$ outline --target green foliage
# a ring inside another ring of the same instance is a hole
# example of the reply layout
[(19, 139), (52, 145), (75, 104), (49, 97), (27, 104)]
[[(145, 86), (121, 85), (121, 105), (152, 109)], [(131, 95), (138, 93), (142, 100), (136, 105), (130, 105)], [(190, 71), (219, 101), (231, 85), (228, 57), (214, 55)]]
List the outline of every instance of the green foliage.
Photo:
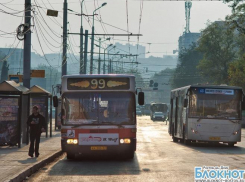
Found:
[(233, 62), (230, 64), (228, 72), (229, 76), (230, 85), (239, 86), (243, 88), (244, 91), (245, 89), (245, 53), (242, 58)]
[(179, 55), (179, 63), (176, 68), (171, 79), (171, 84), (172, 88), (177, 88), (189, 85), (198, 83), (202, 83), (206, 81), (206, 80), (201, 77), (198, 70), (197, 71), (197, 66), (202, 58), (204, 56), (195, 48), (197, 47), (196, 44), (193, 44), (189, 49), (181, 51)]
[(243, 3), (243, 0), (224, 0), (225, 3), (229, 3), (229, 6), (232, 8), (233, 12), (234, 12), (237, 7), (242, 3)]
[[(231, 6), (230, 4), (230, 7), (232, 7), (232, 14), (226, 17), (226, 21), (230, 24), (231, 28), (231, 29), (235, 30), (235, 29), (239, 31), (240, 33), (245, 34), (245, 3), (242, 2), (244, 1), (238, 0), (234, 0)], [(229, 2), (232, 0), (225, 0)]]
[(198, 66), (198, 70), (199, 70), (202, 76), (208, 79), (209, 83), (216, 84), (228, 84), (228, 71), (229, 65), (235, 58), (236, 53), (236, 49), (235, 34), (228, 26), (225, 22), (218, 22), (210, 24), (206, 29), (204, 29), (198, 43), (198, 50), (203, 53), (203, 58), (200, 62)]

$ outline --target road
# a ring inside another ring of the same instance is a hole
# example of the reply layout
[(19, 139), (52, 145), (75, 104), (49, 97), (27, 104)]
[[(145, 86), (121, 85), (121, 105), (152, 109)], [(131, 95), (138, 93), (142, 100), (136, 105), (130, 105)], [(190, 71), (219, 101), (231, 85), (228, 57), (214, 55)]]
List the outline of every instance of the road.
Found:
[(192, 144), (188, 147), (181, 143), (174, 143), (168, 133), (168, 125), (162, 122), (152, 122), (148, 116), (142, 116), (138, 118), (137, 149), (134, 159), (125, 161), (116, 159), (104, 159), (71, 161), (67, 160), (65, 155), (62, 156), (55, 161), (40, 170), (29, 178), (27, 181), (43, 182), (78, 181), (103, 181), (107, 182), (112, 181), (118, 182), (133, 181), (144, 182), (142, 181), (171, 182), (187, 182), (194, 181), (194, 166), (228, 166), (232, 169), (245, 169), (245, 130), (243, 130), (242, 141), (233, 147), (229, 147), (223, 144), (214, 146), (206, 144)]

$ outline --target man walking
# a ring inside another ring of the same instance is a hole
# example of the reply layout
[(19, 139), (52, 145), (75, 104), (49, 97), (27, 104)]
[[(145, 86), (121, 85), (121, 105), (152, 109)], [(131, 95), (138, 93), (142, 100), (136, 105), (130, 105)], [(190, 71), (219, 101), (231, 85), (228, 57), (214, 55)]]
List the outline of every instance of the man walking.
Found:
[[(46, 127), (46, 122), (44, 116), (43, 117), (40, 113), (39, 115), (39, 110), (37, 106), (33, 106), (32, 110), (32, 114), (28, 117), (27, 125), (30, 126), (30, 141), (29, 154), (30, 158), (31, 156), (32, 158), (35, 151), (35, 157), (38, 157), (39, 155), (39, 146), (41, 133), (45, 131)], [(35, 150), (34, 147), (34, 142), (35, 144)]]

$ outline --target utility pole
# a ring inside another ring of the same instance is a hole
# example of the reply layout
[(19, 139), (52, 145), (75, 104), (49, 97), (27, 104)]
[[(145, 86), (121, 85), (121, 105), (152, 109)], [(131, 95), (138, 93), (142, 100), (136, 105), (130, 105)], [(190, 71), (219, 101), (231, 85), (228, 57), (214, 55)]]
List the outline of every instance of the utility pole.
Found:
[(30, 84), (31, 66), (31, 33), (30, 29), (31, 25), (31, 0), (25, 0), (25, 31), (24, 29), (25, 34), (24, 45), (24, 50), (23, 67), (23, 86), (30, 88)]
[(84, 72), (82, 73), (87, 74), (87, 59), (88, 45), (88, 30), (85, 30), (85, 46), (84, 50), (85, 48), (84, 53)]
[(101, 64), (100, 54), (101, 44), (101, 38), (99, 38), (99, 54), (98, 67), (98, 74), (100, 74)]
[(62, 76), (67, 74), (67, 0), (64, 0), (64, 4), (63, 19), (63, 49), (62, 64)]
[(82, 68), (86, 65), (84, 65), (83, 56), (83, 30), (82, 21), (83, 13), (82, 4), (84, 0), (81, 2), (81, 20), (80, 35), (80, 74), (84, 74), (84, 68)]

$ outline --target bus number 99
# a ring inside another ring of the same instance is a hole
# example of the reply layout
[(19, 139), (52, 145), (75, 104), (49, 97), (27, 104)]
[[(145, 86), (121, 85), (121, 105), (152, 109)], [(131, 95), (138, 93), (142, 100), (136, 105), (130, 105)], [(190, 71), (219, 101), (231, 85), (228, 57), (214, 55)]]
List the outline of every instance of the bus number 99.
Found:
[(93, 89), (97, 89), (97, 88), (101, 89), (105, 88), (105, 86), (106, 84), (104, 79), (98, 79), (100, 80), (94, 79), (92, 79), (91, 82), (91, 88)]

